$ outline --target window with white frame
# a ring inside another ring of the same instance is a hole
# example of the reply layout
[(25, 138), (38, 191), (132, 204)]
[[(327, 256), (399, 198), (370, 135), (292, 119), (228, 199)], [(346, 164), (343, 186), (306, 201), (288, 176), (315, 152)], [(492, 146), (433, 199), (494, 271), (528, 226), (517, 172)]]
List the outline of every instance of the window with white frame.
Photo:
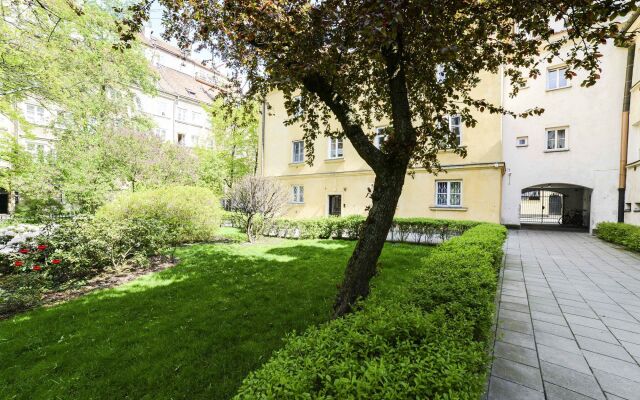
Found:
[(26, 118), (28, 122), (35, 123), (45, 123), (45, 111), (43, 107), (32, 104), (26, 104)]
[(293, 117), (301, 117), (303, 114), (302, 101), (302, 97), (300, 96), (296, 96), (292, 99), (295, 110)]
[(456, 143), (461, 146), (462, 132), (462, 121), (461, 116), (457, 115), (453, 115), (448, 117), (449, 129), (452, 134), (455, 138)]
[(329, 151), (328, 158), (331, 159), (335, 159), (342, 158), (343, 156), (343, 140), (340, 138), (329, 138)]
[(304, 203), (304, 187), (301, 185), (296, 185), (292, 186), (292, 203), (294, 203), (299, 204)]
[(295, 163), (300, 163), (304, 162), (304, 142), (300, 140), (301, 141), (293, 141), (292, 144), (292, 162)]
[(201, 113), (196, 111), (192, 111), (192, 122), (196, 124), (200, 124), (201, 122)]
[(374, 131), (376, 131), (376, 135), (374, 138), (374, 144), (376, 148), (380, 149), (382, 145), (385, 141), (387, 137), (387, 135), (385, 132), (387, 128), (385, 127), (379, 127)]
[(436, 81), (437, 83), (441, 83), (445, 81), (446, 77), (446, 71), (443, 64), (438, 64), (436, 67)]
[(436, 206), (441, 207), (461, 207), (462, 181), (436, 181)]
[(568, 148), (567, 128), (556, 128), (552, 129), (546, 129), (546, 135), (547, 141), (546, 150), (550, 151), (563, 150), (567, 150)]
[(565, 75), (567, 68), (565, 67), (559, 67), (557, 68), (551, 68), (547, 70), (547, 89), (552, 90), (564, 88), (569, 87), (569, 81)]
[(187, 119), (187, 109), (179, 107), (177, 109), (177, 113), (176, 120), (182, 121), (186, 121)]
[(519, 147), (524, 147), (528, 146), (528, 136), (521, 136), (516, 138), (516, 146)]

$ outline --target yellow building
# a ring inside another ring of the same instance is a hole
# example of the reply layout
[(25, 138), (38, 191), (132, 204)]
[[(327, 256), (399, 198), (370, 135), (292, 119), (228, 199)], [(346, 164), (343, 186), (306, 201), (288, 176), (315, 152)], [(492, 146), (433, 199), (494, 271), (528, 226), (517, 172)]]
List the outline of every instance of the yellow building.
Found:
[[(285, 126), (284, 121), (288, 118), (284, 105), (284, 97), (280, 92), (273, 92), (267, 99), (270, 109), (263, 117), (259, 149), (259, 165), (261, 176), (278, 178), (291, 192), (291, 202), (287, 216), (295, 218), (306, 218), (330, 215), (364, 215), (370, 202), (368, 195), (374, 181), (374, 173), (358, 155), (347, 139), (342, 140), (319, 137), (314, 144), (315, 161), (310, 167), (304, 160), (303, 130), (299, 125)], [(457, 134), (459, 128), (461, 144), (466, 147), (468, 154), (464, 159), (453, 153), (444, 151), (438, 157), (444, 170), (436, 176), (421, 168), (416, 168), (414, 177), (408, 176), (396, 212), (398, 217), (426, 217), (500, 222), (502, 178), (503, 174), (501, 116), (487, 113), (478, 113), (475, 117), (479, 123), (473, 128), (465, 127), (458, 117), (450, 117), (450, 125)], [(502, 81), (499, 75), (485, 74), (477, 90), (479, 96), (495, 104), (501, 104)], [(376, 128), (386, 126), (380, 123)]]

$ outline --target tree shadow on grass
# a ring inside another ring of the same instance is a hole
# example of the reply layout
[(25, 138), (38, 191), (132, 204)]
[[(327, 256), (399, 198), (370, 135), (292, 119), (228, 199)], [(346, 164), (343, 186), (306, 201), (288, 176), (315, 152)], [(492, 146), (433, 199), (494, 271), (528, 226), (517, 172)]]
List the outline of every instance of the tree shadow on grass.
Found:
[(301, 241), (278, 246), (206, 245), (193, 246), (179, 250), (180, 264), (174, 268), (144, 277), (121, 287), (94, 293), (55, 307), (37, 310), (0, 323), (0, 351), (2, 362), (0, 369), (0, 398), (125, 398), (224, 399), (232, 396), (246, 374), (266, 361), (274, 349), (280, 348), (285, 335), (328, 320), (335, 289), (352, 248), (349, 242)]

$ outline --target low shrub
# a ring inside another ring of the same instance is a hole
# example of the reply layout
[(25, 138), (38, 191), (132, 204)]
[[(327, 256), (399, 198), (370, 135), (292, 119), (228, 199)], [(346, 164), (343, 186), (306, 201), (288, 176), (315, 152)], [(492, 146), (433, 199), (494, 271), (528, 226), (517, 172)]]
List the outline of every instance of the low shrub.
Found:
[[(301, 239), (321, 239), (334, 238), (355, 240), (359, 237), (365, 218), (361, 216), (347, 216), (345, 217), (325, 217), (310, 219), (279, 219), (266, 228), (265, 235)], [(395, 218), (390, 231), (390, 241), (404, 242), (429, 243), (446, 240), (451, 237), (460, 235), (472, 227), (477, 226), (480, 222), (446, 220), (426, 218)]]
[(32, 308), (40, 304), (42, 296), (42, 291), (46, 284), (46, 277), (42, 274), (35, 271), (29, 273), (5, 276), (0, 282), (0, 316), (8, 315)]
[(308, 330), (303, 334), (290, 336), (283, 347), (265, 364), (246, 378), (235, 399), (365, 398), (370, 399), (478, 399), (483, 392), (487, 373), (498, 271), (502, 256), (502, 245), (506, 236), (506, 229), (500, 225), (483, 224), (467, 230), (464, 234), (443, 244), (424, 261), (423, 270), (413, 284), (395, 298), (380, 299), (374, 294), (361, 304), (360, 310), (348, 316)]
[(631, 250), (640, 252), (640, 226), (633, 225), (622, 223), (618, 223), (602, 222), (597, 225), (596, 230), (596, 234), (600, 239), (623, 246)]
[(137, 192), (122, 194), (109, 203), (101, 207), (96, 214), (97, 218), (117, 223), (137, 220), (154, 221), (160, 228), (165, 230), (173, 244), (192, 242), (208, 241), (215, 237), (216, 232), (220, 225), (222, 213), (220, 204), (213, 192), (204, 188), (184, 186), (169, 186), (156, 189), (145, 190)]

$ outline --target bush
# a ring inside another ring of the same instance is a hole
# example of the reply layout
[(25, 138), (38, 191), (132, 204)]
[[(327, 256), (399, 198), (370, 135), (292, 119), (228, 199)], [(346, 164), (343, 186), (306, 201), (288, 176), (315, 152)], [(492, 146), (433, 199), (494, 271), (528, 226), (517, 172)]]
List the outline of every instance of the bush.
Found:
[(605, 222), (597, 224), (596, 233), (599, 238), (606, 241), (623, 246), (631, 250), (640, 252), (640, 226), (621, 223), (614, 223)]
[(220, 204), (213, 192), (204, 188), (184, 186), (171, 186), (161, 188), (123, 194), (99, 209), (96, 215), (98, 219), (102, 219), (116, 223), (137, 220), (153, 221), (168, 233), (173, 244), (192, 242), (209, 241), (214, 237), (220, 224), (222, 214)]
[(412, 285), (393, 299), (380, 299), (373, 295), (361, 304), (362, 309), (348, 316), (308, 330), (302, 335), (289, 337), (284, 348), (275, 353), (271, 360), (246, 378), (235, 399), (365, 398), (370, 399), (477, 399), (483, 394), (488, 365), (498, 272), (502, 257), (502, 246), (507, 232), (503, 226), (482, 223), (440, 246), (424, 261), (424, 269)]
[[(291, 219), (279, 219), (266, 228), (265, 235), (290, 238), (311, 239), (321, 239), (334, 238), (355, 240), (359, 237), (365, 218), (361, 216), (347, 216), (345, 217), (327, 217), (297, 220)], [(450, 237), (460, 235), (472, 227), (477, 226), (480, 222), (446, 220), (426, 218), (395, 218), (390, 231), (392, 241), (403, 242), (429, 243), (446, 240)]]
[(0, 281), (0, 315), (8, 315), (32, 308), (40, 304), (42, 296), (42, 291), (46, 284), (46, 279), (43, 275), (35, 272), (24, 274), (7, 276)]

